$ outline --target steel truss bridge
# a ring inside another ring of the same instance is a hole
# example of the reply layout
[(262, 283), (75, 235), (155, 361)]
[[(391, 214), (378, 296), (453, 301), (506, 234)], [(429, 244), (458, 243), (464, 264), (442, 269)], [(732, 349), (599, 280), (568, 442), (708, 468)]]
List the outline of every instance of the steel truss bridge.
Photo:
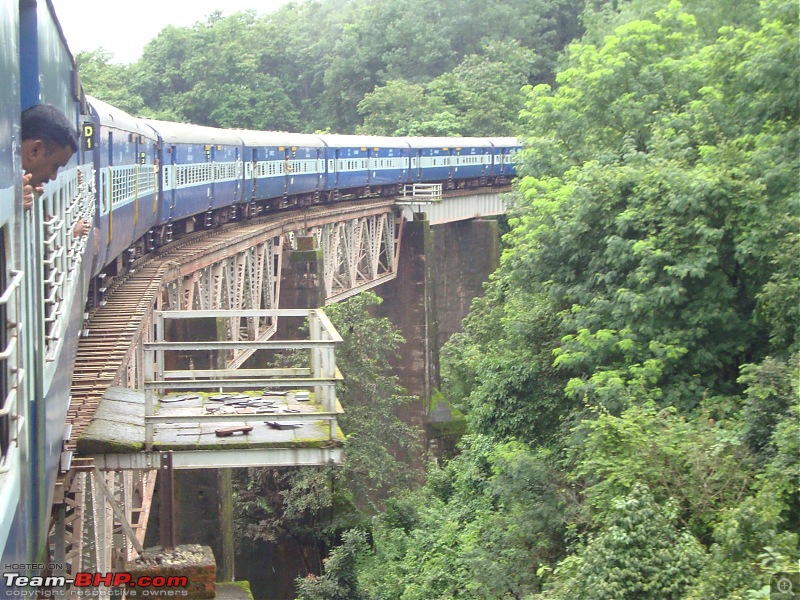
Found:
[[(50, 562), (63, 566), (62, 574), (68, 577), (78, 572), (118, 570), (141, 553), (157, 477), (169, 485), (174, 455), (147, 448), (128, 458), (106, 454), (80, 453), (78, 441), (91, 424), (99, 405), (110, 389), (144, 390), (153, 380), (151, 347), (159, 311), (223, 311), (226, 341), (235, 347), (227, 354), (226, 369), (238, 370), (257, 347), (265, 347), (276, 333), (280, 309), (281, 285), (287, 255), (310, 246), (322, 253), (325, 304), (339, 301), (397, 277), (404, 224), (415, 212), (424, 211), (432, 225), (499, 214), (506, 210), (501, 195), (509, 189), (452, 190), (444, 197), (434, 189), (433, 196), (359, 201), (315, 207), (297, 212), (278, 213), (187, 236), (134, 263), (129, 272), (106, 292), (101, 306), (94, 310), (87, 321), (76, 358), (60, 476), (55, 492), (50, 539)], [(230, 465), (251, 466), (320, 464), (341, 461), (341, 444), (330, 443), (316, 448), (286, 450), (274, 448), (225, 460)], [(209, 468), (200, 451), (182, 458), (180, 468)], [(168, 508), (162, 498), (162, 514)]]

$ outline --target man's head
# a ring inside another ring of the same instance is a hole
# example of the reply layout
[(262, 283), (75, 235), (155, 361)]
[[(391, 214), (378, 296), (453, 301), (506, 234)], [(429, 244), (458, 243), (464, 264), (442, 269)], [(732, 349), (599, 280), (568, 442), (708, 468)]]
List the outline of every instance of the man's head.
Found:
[(22, 165), (25, 172), (32, 175), (30, 184), (35, 187), (55, 178), (59, 169), (67, 164), (78, 148), (78, 139), (73, 125), (63, 112), (51, 105), (42, 104), (33, 106), (23, 111), (21, 120), (22, 138)]

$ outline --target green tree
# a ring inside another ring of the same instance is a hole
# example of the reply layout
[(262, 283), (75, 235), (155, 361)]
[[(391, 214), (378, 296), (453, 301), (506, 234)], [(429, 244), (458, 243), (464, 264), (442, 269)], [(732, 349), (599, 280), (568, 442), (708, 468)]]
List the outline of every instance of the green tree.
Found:
[(359, 557), (367, 553), (368, 549), (365, 533), (357, 529), (353, 529), (344, 533), (342, 537), (342, 543), (334, 549), (326, 560), (324, 566), (324, 574), (317, 576), (310, 573), (305, 578), (298, 578), (297, 583), (299, 600), (361, 600), (369, 597), (361, 592), (358, 586), (355, 574)]
[(111, 53), (101, 48), (91, 52), (81, 52), (75, 57), (82, 84), (87, 94), (91, 95), (127, 112), (138, 115), (144, 112), (144, 102), (142, 98), (131, 91), (131, 68), (127, 66), (113, 63)]
[(358, 129), (359, 133), (374, 135), (399, 136), (416, 135), (448, 135), (455, 132), (450, 131), (418, 133), (420, 121), (446, 111), (446, 104), (439, 98), (426, 92), (424, 86), (401, 80), (393, 80), (365, 95), (358, 105), (358, 111), (364, 118), (363, 124)]
[(552, 353), (559, 341), (557, 321), (551, 304), (546, 296), (521, 290), (506, 278), (496, 278), (487, 288), (485, 297), (474, 299), (470, 314), (464, 323), (464, 332), (453, 336), (442, 351), (442, 370), (443, 386), (451, 400), (465, 412), (470, 426), (474, 432), (502, 439), (513, 438), (539, 445), (549, 445), (566, 432), (574, 402), (565, 399), (563, 394), (566, 378), (552, 367)]
[[(605, 36), (613, 34), (616, 28), (626, 23), (641, 20), (652, 20), (658, 11), (664, 9), (664, 3), (656, 0), (593, 0), (586, 3), (582, 18), (586, 31), (582, 40), (588, 43), (601, 44)], [(739, 26), (756, 27), (759, 22), (759, 2), (755, 0), (719, 0), (715, 2), (704, 0), (684, 0), (682, 4), (686, 12), (695, 16), (699, 30), (704, 40), (712, 42), (716, 39), (720, 28), (727, 26)]]
[(490, 42), (480, 53), (468, 56), (453, 70), (438, 77), (428, 84), (429, 93), (442, 99), (461, 123), (460, 134), (467, 136), (486, 136), (513, 135), (517, 129), (518, 116), (524, 105), (523, 87), (531, 82), (549, 79), (549, 70), (543, 59), (532, 50), (521, 46), (518, 42), (498, 42)]
[[(534, 453), (526, 445), (511, 441), (499, 444), (484, 436), (465, 438), (464, 452), (442, 468), (432, 465), (425, 488), (397, 496), (372, 524), (372, 549), (362, 549), (355, 565), (357, 580), (356, 592), (364, 597), (416, 599), (439, 598), (520, 598), (539, 590), (537, 566), (558, 556), (563, 544), (563, 524), (574, 506), (565, 490), (564, 482), (554, 470), (553, 457), (546, 452)], [(337, 574), (326, 569), (326, 575), (338, 578)]]
[(662, 505), (669, 501), (674, 503), (674, 517), (698, 539), (709, 540), (720, 510), (736, 504), (739, 499), (753, 489), (755, 482), (752, 456), (739, 438), (730, 430), (705, 417), (688, 419), (676, 414), (675, 409), (657, 409), (653, 404), (631, 407), (618, 417), (601, 412), (595, 420), (583, 420), (581, 442), (570, 449), (575, 466), (571, 474), (584, 490), (586, 508), (591, 510), (590, 521), (606, 522), (617, 508), (616, 499), (626, 496), (639, 484), (646, 485), (652, 498)]
[(602, 532), (593, 536), (573, 555), (563, 561), (555, 572), (555, 582), (541, 598), (563, 599), (582, 598), (589, 600), (633, 599), (682, 599), (704, 565), (706, 558), (702, 547), (695, 538), (675, 525), (675, 511), (670, 505), (662, 506), (655, 502), (646, 485), (636, 484), (628, 495), (614, 499), (612, 509), (604, 519)]
[[(530, 176), (521, 183), (530, 209), (522, 211), (505, 260), (518, 279), (547, 294), (560, 309), (564, 336), (555, 365), (574, 376), (567, 391), (576, 397), (590, 397), (615, 410), (648, 397), (660, 397), (663, 403), (693, 408), (705, 397), (736, 393), (739, 367), (766, 354), (764, 322), (757, 318), (757, 299), (771, 275), (778, 248), (796, 226), (791, 203), (797, 188), (788, 175), (797, 172), (796, 160), (777, 160), (772, 152), (797, 147), (795, 95), (782, 92), (765, 76), (753, 97), (765, 103), (762, 110), (739, 106), (737, 83), (722, 75), (738, 61), (769, 64), (792, 46), (788, 33), (797, 23), (776, 21), (755, 34), (730, 30), (717, 44), (699, 50), (693, 20), (674, 5), (655, 22), (636, 22), (621, 27), (602, 47), (574, 46), (569, 66), (558, 77), (559, 89), (534, 88), (525, 116), (532, 132), (526, 156)], [(769, 156), (773, 159), (758, 170), (750, 168)], [(796, 69), (785, 73), (796, 81)]]

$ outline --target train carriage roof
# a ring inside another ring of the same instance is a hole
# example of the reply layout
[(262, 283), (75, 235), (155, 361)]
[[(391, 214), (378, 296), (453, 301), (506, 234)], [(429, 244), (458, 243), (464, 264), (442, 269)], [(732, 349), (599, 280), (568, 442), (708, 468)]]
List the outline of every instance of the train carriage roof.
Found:
[(406, 138), (399, 137), (377, 136), (335, 134), (325, 134), (319, 136), (327, 147), (344, 148), (353, 148), (357, 147), (372, 148), (378, 147), (385, 148), (408, 148), (409, 146)]
[(87, 96), (87, 101), (100, 120), (101, 125), (117, 128), (126, 131), (144, 135), (154, 140), (158, 138), (153, 130), (144, 120), (133, 116), (117, 108), (91, 96)]
[(174, 144), (184, 143), (195, 144), (207, 144), (242, 145), (242, 140), (238, 131), (191, 124), (169, 122), (149, 119), (142, 120), (153, 128), (161, 137), (165, 143)]
[(489, 139), (495, 147), (521, 147), (522, 145), (521, 141), (514, 137), (493, 137)]
[(295, 146), (300, 147), (323, 147), (323, 143), (319, 136), (308, 134), (304, 134), (276, 131), (235, 130), (247, 147)]
[(491, 147), (492, 144), (489, 138), (457, 137), (409, 137), (405, 138), (412, 148), (446, 148), (483, 147)]

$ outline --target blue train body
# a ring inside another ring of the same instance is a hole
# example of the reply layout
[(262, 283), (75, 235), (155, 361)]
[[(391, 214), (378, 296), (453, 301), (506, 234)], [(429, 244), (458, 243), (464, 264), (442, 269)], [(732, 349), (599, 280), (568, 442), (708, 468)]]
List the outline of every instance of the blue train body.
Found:
[[(514, 154), (520, 147), (515, 138), (395, 138), (347, 135), (316, 135), (266, 131), (229, 130), (137, 118), (99, 100), (85, 97), (51, 4), (46, 0), (0, 0), (0, 33), (4, 42), (0, 71), (4, 86), (0, 98), (0, 402), (0, 548), (4, 565), (17, 565), (20, 572), (36, 571), (29, 566), (46, 562), (46, 538), (55, 482), (60, 468), (73, 365), (86, 305), (98, 302), (99, 279), (124, 271), (130, 261), (185, 232), (274, 210), (365, 196), (391, 196), (400, 193), (405, 184), (440, 181), (446, 189), (508, 182), (515, 175)], [(57, 106), (73, 119), (84, 144), (31, 211), (21, 206), (20, 111), (43, 101)], [(92, 223), (88, 234), (74, 237), (71, 230), (81, 217)]]
[(244, 191), (242, 202), (254, 202), (264, 199), (283, 199), (292, 196), (303, 196), (317, 198), (324, 186), (323, 143), (318, 137), (305, 134), (294, 134), (279, 132), (236, 130), (235, 133), (240, 136), (243, 147), (244, 165), (243, 182)]
[(157, 160), (158, 137), (148, 125), (105, 103), (92, 99), (91, 104), (93, 123), (91, 151), (96, 173), (97, 207), (95, 221), (98, 237), (93, 270), (98, 271), (123, 253), (130, 245), (130, 238), (139, 239), (152, 227), (153, 219), (152, 214), (157, 208), (155, 167)]
[(0, 246), (3, 260), (0, 275), (0, 451), (0, 547), (4, 568), (21, 571), (43, 559), (50, 512), (62, 451), (73, 366), (91, 271), (85, 268), (94, 233), (76, 238), (71, 233), (78, 219), (93, 216), (93, 164), (80, 150), (53, 181), (45, 183), (45, 194), (27, 211), (21, 206), (20, 110), (37, 103), (51, 103), (73, 119), (79, 131), (88, 119), (87, 106), (81, 94), (73, 60), (49, 2), (1, 0), (0, 13), (4, 50), (0, 61), (4, 85), (2, 93), (2, 179), (0, 197)]

